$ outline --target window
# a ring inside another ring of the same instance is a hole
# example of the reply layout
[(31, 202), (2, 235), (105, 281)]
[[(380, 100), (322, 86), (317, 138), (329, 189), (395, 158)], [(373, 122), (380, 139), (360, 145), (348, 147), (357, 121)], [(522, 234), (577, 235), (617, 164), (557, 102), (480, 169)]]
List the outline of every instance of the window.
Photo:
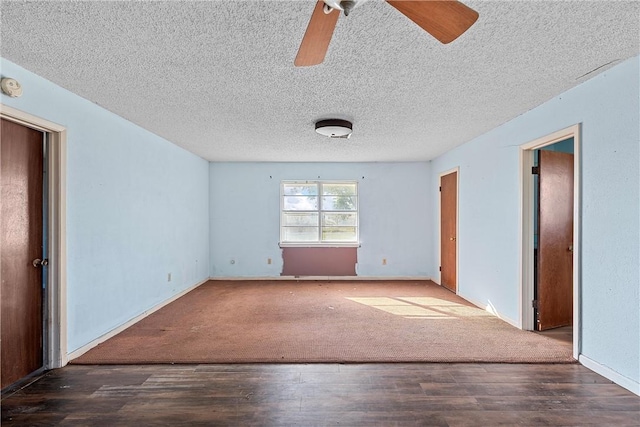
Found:
[(353, 244), (358, 242), (358, 205), (357, 182), (352, 182), (308, 181), (298, 182), (286, 181), (282, 183), (281, 196), (281, 243), (308, 245), (329, 243), (336, 244)]

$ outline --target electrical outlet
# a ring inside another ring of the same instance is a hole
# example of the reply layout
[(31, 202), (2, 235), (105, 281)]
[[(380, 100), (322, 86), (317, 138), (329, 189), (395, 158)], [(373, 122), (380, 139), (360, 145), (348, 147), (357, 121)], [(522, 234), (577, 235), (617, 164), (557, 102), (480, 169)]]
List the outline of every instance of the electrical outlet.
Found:
[(272, 259), (270, 258), (267, 259), (267, 264), (270, 264), (268, 265), (272, 264)]
[(169, 283), (172, 279), (172, 273), (169, 272), (167, 276), (167, 280)]
[(382, 260), (382, 265), (387, 265), (387, 260), (388, 259), (384, 258)]

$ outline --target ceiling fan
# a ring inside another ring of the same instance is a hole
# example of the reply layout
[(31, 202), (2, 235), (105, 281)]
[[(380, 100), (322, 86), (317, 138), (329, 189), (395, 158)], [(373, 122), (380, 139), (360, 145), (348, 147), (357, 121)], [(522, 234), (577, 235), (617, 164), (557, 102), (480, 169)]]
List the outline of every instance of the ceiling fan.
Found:
[[(478, 12), (455, 0), (385, 0), (391, 5), (442, 43), (446, 44), (454, 40), (466, 31), (478, 19)], [(295, 67), (318, 65), (323, 62), (341, 10), (347, 16), (355, 8), (367, 0), (319, 0), (316, 5), (294, 62)]]

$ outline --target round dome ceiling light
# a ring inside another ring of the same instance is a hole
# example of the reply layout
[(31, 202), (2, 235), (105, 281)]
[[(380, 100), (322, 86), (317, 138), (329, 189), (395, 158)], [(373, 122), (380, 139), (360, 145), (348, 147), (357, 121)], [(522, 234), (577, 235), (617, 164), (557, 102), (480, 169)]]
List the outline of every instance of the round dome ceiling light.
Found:
[(315, 128), (316, 132), (324, 136), (332, 138), (349, 138), (352, 132), (352, 123), (348, 121), (339, 119), (328, 119), (319, 121), (315, 124)]

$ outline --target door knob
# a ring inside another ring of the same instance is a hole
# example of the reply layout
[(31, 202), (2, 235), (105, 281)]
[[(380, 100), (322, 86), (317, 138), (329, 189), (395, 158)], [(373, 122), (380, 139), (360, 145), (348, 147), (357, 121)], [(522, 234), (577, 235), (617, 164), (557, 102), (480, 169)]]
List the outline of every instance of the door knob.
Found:
[(450, 237), (450, 241), (455, 241), (456, 239), (456, 237)]
[(568, 250), (571, 252), (573, 252), (573, 245), (569, 245)]
[(37, 258), (36, 260), (35, 258), (32, 262), (33, 267), (37, 268), (40, 266), (47, 266), (48, 264), (48, 259), (42, 259)]

